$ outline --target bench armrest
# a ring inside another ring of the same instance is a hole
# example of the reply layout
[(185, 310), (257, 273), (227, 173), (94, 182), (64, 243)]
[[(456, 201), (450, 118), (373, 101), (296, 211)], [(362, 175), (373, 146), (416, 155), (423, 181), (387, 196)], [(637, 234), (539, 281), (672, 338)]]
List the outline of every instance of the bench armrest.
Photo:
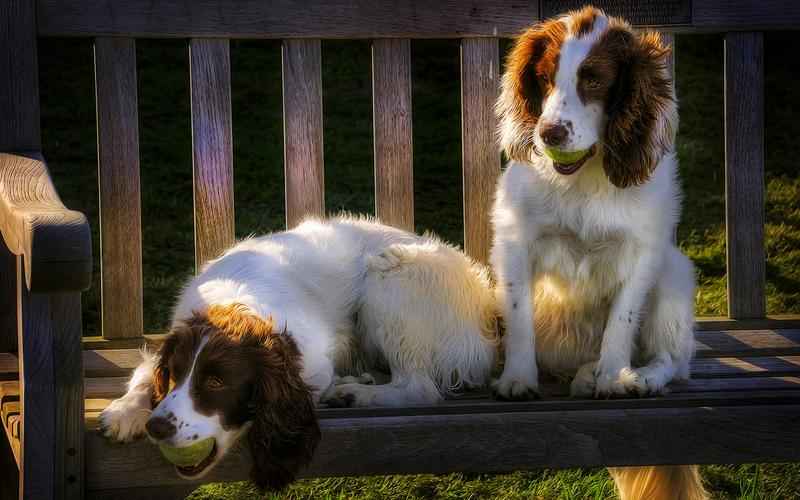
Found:
[(0, 232), (7, 246), (14, 255), (23, 255), (27, 287), (33, 292), (76, 291), (88, 288), (91, 282), (92, 262), (91, 234), (87, 219), (82, 213), (68, 209), (64, 206), (54, 188), (47, 168), (43, 161), (12, 154), (0, 153)]

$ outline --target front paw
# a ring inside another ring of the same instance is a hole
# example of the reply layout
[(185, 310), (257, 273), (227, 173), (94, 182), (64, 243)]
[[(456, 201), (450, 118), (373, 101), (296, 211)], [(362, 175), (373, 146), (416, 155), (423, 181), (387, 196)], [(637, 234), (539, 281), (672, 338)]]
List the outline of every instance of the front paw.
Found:
[(333, 408), (358, 407), (365, 407), (373, 405), (374, 393), (372, 386), (355, 383), (345, 383), (335, 386), (324, 396), (321, 402)]
[(516, 401), (538, 399), (540, 398), (538, 383), (538, 378), (536, 368), (525, 372), (513, 370), (505, 370), (499, 379), (492, 381), (492, 391), (497, 399)]
[(100, 430), (103, 435), (112, 440), (120, 442), (129, 442), (145, 434), (145, 426), (152, 412), (149, 407), (143, 407), (139, 401), (121, 398), (114, 401), (102, 411), (99, 417)]
[(612, 370), (601, 370), (596, 374), (595, 385), (595, 398), (611, 398), (635, 396), (644, 396), (648, 394), (648, 387), (646, 382), (632, 367), (623, 367), (623, 368)]

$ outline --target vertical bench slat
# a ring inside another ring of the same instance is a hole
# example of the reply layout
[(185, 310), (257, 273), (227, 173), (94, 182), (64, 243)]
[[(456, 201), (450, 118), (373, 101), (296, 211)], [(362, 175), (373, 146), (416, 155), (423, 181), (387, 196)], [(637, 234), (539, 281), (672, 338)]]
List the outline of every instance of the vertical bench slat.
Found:
[(462, 137), (464, 225), (464, 241), (466, 253), (480, 262), (487, 262), (491, 238), (491, 229), (489, 221), (489, 212), (496, 181), (500, 171), (500, 155), (495, 139), (496, 119), (493, 109), (499, 90), (499, 44), (497, 38), (462, 39), (461, 48)]
[(40, 128), (40, 119), (35, 2), (28, 0), (4, 0), (0, 5), (0, 46), (4, 54), (0, 59), (0, 152), (41, 151)]
[(764, 78), (763, 33), (738, 32), (725, 34), (725, 103), (727, 270), (729, 316), (735, 319), (760, 318), (765, 316), (764, 194), (765, 190), (764, 171)]
[(137, 337), (143, 334), (142, 307), (142, 273), (140, 181), (136, 59), (135, 40), (128, 38), (98, 38), (95, 42), (95, 61), (99, 188), (100, 192), (100, 215), (102, 330), (103, 336), (108, 339)]
[(304, 217), (310, 215), (324, 216), (324, 185), (321, 45), (319, 40), (293, 40), (284, 40), (282, 52), (284, 143), (286, 214), (287, 227), (291, 228), (301, 222)]
[(0, 353), (17, 351), (17, 337), (16, 333), (17, 325), (17, 310), (16, 306), (17, 294), (16, 289), (17, 285), (16, 280), (16, 261), (17, 257), (7, 247), (0, 235)]
[(192, 39), (190, 43), (191, 119), (193, 159), (195, 249), (195, 261), (197, 271), (208, 260), (219, 256), (235, 239), (234, 217), (233, 169), (229, 41), (225, 39)]
[(382, 39), (373, 41), (372, 50), (373, 112), (374, 134), (375, 194), (376, 215), (386, 224), (413, 231), (414, 222), (413, 163), (412, 129), (411, 47), (409, 39)]

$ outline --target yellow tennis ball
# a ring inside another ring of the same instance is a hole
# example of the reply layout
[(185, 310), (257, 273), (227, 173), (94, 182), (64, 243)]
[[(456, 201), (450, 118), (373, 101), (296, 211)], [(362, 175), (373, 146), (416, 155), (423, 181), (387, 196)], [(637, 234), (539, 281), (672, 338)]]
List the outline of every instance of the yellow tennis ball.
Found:
[(199, 441), (191, 445), (183, 447), (174, 447), (162, 443), (158, 445), (162, 454), (169, 462), (180, 467), (193, 467), (201, 462), (210, 455), (214, 447), (215, 441), (214, 437), (212, 437)]
[(573, 164), (585, 156), (589, 151), (589, 149), (574, 151), (563, 151), (557, 148), (545, 147), (544, 151), (547, 156), (556, 162), (565, 165)]

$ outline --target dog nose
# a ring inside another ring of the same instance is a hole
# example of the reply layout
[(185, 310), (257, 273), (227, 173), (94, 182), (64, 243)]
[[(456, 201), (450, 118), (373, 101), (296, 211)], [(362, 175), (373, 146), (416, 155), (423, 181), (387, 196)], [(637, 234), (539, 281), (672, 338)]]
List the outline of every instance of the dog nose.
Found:
[(553, 123), (548, 122), (542, 124), (540, 128), (540, 135), (545, 144), (549, 146), (559, 146), (565, 143), (568, 135), (568, 131), (566, 127), (559, 122)]
[(171, 437), (175, 435), (177, 431), (175, 425), (165, 418), (161, 417), (152, 417), (147, 422), (145, 427), (149, 435), (156, 440), (163, 440)]

